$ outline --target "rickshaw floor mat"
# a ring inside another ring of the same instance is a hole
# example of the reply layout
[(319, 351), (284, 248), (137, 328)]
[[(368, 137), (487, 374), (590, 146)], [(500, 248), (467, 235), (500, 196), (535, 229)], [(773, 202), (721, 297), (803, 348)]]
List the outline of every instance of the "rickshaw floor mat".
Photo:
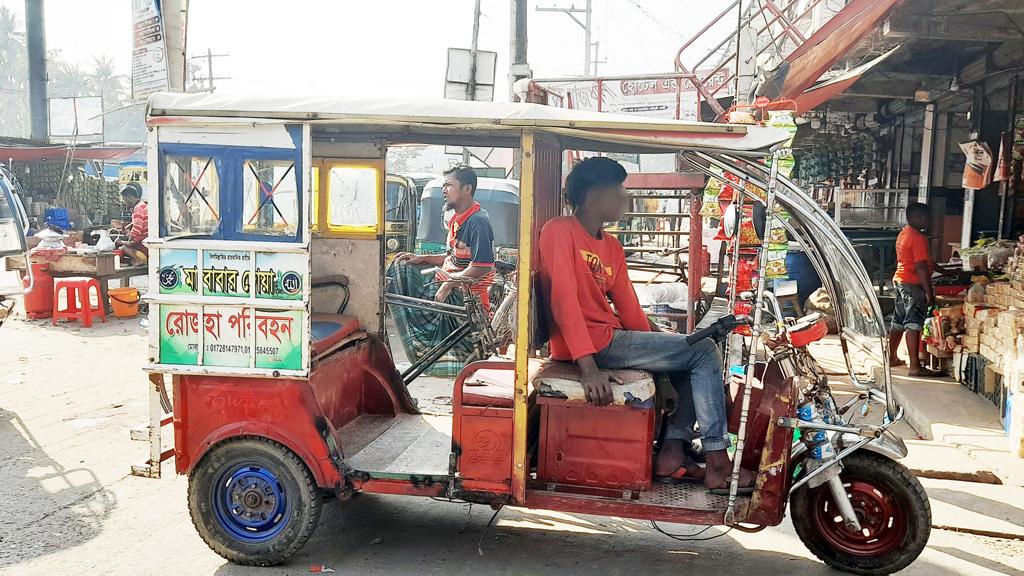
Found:
[[(726, 512), (728, 504), (729, 497), (713, 494), (700, 483), (687, 483), (674, 485), (654, 482), (649, 490), (640, 491), (638, 499), (631, 499), (631, 491), (623, 491), (621, 499), (640, 506), (647, 506), (659, 508), (675, 508), (707, 512)], [(554, 492), (572, 494), (574, 498), (598, 501), (619, 500), (613, 497), (581, 493), (569, 487), (565, 490), (547, 488), (543, 483), (531, 482), (532, 491), (549, 493)], [(737, 496), (737, 502), (740, 506), (751, 498), (748, 496)]]
[[(403, 414), (388, 419), (392, 424), (385, 428), (378, 423), (367, 421), (367, 425), (376, 425), (383, 432), (351, 456), (346, 453), (346, 464), (355, 469), (367, 472), (444, 475), (448, 473), (449, 458), (452, 442), (452, 417), (447, 415)], [(346, 430), (356, 422), (342, 429), (343, 437)]]

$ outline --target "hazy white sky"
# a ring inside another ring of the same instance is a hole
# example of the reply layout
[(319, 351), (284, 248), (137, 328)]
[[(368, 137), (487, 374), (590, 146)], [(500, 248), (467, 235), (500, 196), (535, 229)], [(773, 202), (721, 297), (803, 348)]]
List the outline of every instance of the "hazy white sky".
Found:
[[(195, 55), (210, 50), (231, 55), (215, 61), (215, 75), (232, 77), (217, 83), (218, 93), (380, 95), (435, 97), (442, 96), (447, 47), (470, 47), (473, 0), (194, 0), (190, 2), (188, 53)], [(600, 41), (600, 74), (670, 72), (677, 48), (721, 10), (726, 0), (593, 0), (594, 41)], [(59, 50), (64, 58), (87, 65), (96, 54), (113, 55), (122, 72), (130, 73), (131, 43), (131, 0), (46, 0), (47, 48)], [(529, 62), (537, 78), (583, 74), (583, 30), (565, 14), (534, 11), (536, 5), (583, 6), (586, 0), (529, 0)], [(506, 99), (509, 44), (509, 0), (482, 0), (479, 49), (497, 51), (497, 99)], [(712, 46), (726, 34), (731, 18), (701, 42), (705, 47)], [(25, 0), (0, 0), (23, 18)]]

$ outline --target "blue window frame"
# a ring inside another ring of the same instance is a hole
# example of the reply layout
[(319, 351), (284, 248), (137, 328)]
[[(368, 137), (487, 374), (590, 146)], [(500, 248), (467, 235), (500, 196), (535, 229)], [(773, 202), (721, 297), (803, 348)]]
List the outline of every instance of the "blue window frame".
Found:
[(301, 189), (302, 157), (300, 148), (292, 149), (194, 144), (162, 144), (160, 148), (159, 176), (160, 180), (160, 234), (166, 238), (189, 236), (219, 240), (238, 240), (284, 242), (300, 242), (305, 224)]

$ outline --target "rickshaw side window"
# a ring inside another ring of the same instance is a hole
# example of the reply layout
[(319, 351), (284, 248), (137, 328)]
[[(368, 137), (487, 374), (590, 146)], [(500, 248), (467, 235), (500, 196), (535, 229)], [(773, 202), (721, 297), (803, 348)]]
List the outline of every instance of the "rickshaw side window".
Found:
[(381, 170), (374, 166), (336, 165), (330, 168), (328, 184), (327, 226), (330, 231), (345, 233), (377, 233), (379, 229), (379, 200), (381, 192)]
[(299, 196), (297, 192), (297, 176), (294, 162), (285, 160), (246, 160), (243, 164), (243, 191), (242, 232), (255, 234), (294, 237), (298, 227), (299, 217)]
[(405, 222), (408, 217), (408, 204), (406, 200), (409, 196), (409, 192), (406, 186), (400, 182), (390, 181), (386, 183), (385, 198), (385, 220), (389, 222)]
[(220, 194), (220, 182), (215, 159), (211, 157), (166, 154), (164, 158), (163, 172), (164, 176), (162, 195), (162, 226), (167, 236), (198, 235), (213, 235), (219, 228), (221, 223)]

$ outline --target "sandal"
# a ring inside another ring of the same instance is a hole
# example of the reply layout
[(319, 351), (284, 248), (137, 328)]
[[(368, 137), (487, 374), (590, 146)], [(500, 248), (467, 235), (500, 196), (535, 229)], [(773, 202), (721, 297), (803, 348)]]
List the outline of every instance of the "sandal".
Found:
[(660, 483), (674, 485), (695, 483), (699, 483), (703, 482), (703, 479), (688, 475), (688, 472), (693, 468), (689, 469), (684, 465), (678, 467), (675, 472), (667, 476), (655, 476), (653, 481)]
[(917, 369), (919, 370), (908, 370), (908, 376), (912, 377), (923, 378), (937, 378), (945, 376), (942, 372), (934, 371), (929, 369), (921, 368)]

